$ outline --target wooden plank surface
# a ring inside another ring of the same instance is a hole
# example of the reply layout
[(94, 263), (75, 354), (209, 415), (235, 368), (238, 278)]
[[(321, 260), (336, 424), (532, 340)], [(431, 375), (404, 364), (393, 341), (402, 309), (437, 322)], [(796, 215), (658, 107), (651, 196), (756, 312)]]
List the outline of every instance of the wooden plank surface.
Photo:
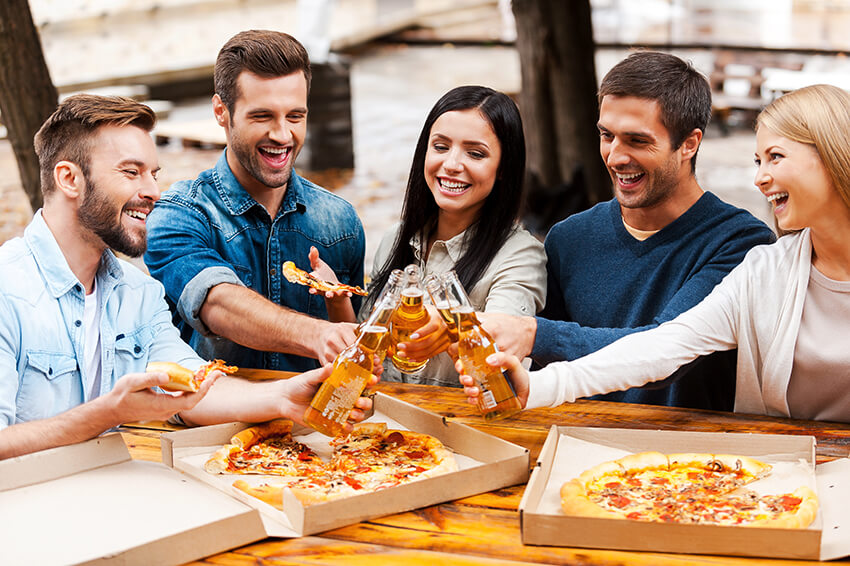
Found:
[[(206, 559), (195, 564), (245, 565), (250, 564), (333, 564), (354, 565), (384, 563), (411, 565), (440, 563), (451, 564), (582, 564), (596, 566), (631, 565), (638, 566), (686, 564), (701, 565), (779, 565), (818, 564), (814, 562), (696, 555), (678, 555), (522, 545), (518, 509), (525, 485), (511, 487), (405, 513), (388, 516), (326, 532), (319, 536), (287, 540), (270, 539)], [(526, 411), (506, 421), (484, 422), (458, 389), (381, 382), (375, 389), (530, 449), (533, 466), (551, 425), (706, 431), (713, 432), (751, 432), (816, 436), (819, 462), (850, 455), (850, 425), (650, 406), (584, 401), (555, 408)], [(134, 458), (156, 460), (159, 456), (158, 423), (144, 423), (122, 431)], [(280, 373), (248, 371), (246, 378), (280, 378)]]

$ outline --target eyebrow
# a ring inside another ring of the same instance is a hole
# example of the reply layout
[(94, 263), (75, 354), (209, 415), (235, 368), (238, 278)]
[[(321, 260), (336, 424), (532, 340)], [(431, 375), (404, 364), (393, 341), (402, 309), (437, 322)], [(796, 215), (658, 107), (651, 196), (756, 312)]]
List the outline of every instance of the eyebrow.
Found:
[[(626, 131), (621, 133), (621, 135), (626, 136), (636, 137), (654, 140), (655, 138), (652, 134), (642, 131)], [(600, 123), (597, 123), (598, 130), (610, 133), (612, 131)]]
[[(478, 140), (461, 140), (460, 144), (466, 146), (477, 146), (485, 148), (489, 150), (490, 146), (486, 142)], [(431, 135), (431, 139), (451, 140), (451, 138), (443, 134), (436, 132)]]

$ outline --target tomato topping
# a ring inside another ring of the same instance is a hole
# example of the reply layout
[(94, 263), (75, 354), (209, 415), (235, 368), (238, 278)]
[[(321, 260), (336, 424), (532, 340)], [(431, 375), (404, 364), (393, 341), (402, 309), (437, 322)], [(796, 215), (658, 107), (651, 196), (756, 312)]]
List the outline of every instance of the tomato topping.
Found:
[(637, 487), (638, 487), (642, 486), (642, 482), (639, 479), (631, 477), (626, 479), (627, 483), (632, 486)]
[(611, 497), (609, 502), (614, 506), (620, 508), (625, 507), (631, 503), (631, 500), (623, 496), (617, 495)]
[(413, 459), (420, 459), (425, 457), (425, 452), (421, 450), (417, 450), (415, 451), (405, 452), (405, 454), (408, 458)]
[(665, 513), (659, 516), (659, 519), (666, 522), (675, 522), (675, 518), (671, 515)]
[(780, 498), (779, 502), (782, 507), (786, 510), (791, 510), (795, 508), (801, 504), (802, 500), (801, 498), (785, 495)]
[(642, 518), (642, 515), (638, 512), (632, 512), (626, 515), (626, 519), (638, 520)]
[(667, 484), (669, 483), (669, 479), (661, 477), (656, 477), (652, 478), (651, 483), (657, 485), (662, 485)]
[(692, 480), (696, 480), (700, 478), (700, 473), (696, 472), (688, 472), (687, 475), (688, 479)]
[(610, 489), (616, 488), (621, 486), (622, 485), (618, 482), (608, 482), (604, 484), (604, 487)]
[(344, 476), (343, 479), (344, 482), (355, 489), (362, 489), (363, 486), (356, 480), (353, 479), (348, 477), (349, 476)]
[(368, 466), (359, 466), (353, 470), (356, 473), (363, 473), (371, 471), (371, 468)]
[(303, 461), (307, 461), (311, 459), (312, 459), (312, 455), (313, 455), (311, 450), (307, 450), (300, 452), (298, 455), (298, 460)]

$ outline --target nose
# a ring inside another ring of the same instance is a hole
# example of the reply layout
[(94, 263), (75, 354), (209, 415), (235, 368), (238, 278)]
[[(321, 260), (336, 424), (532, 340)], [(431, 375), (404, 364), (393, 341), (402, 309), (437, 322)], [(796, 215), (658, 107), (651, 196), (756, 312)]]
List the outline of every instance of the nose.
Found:
[[(618, 166), (622, 166), (629, 163), (630, 159), (624, 147), (615, 139), (607, 144), (607, 148), (603, 146), (602, 150), (606, 165), (610, 168), (614, 168)], [(604, 154), (607, 150), (607, 156)]]
[(452, 172), (456, 173), (461, 171), (463, 168), (462, 151), (454, 148), (447, 153), (443, 162), (443, 167), (446, 172)]
[(282, 144), (286, 144), (290, 142), (292, 138), (291, 130), (288, 122), (285, 117), (281, 119), (273, 121), (272, 126), (269, 132), (269, 137), (271, 141)]
[(761, 191), (764, 192), (768, 188), (770, 183), (772, 180), (772, 176), (767, 172), (765, 164), (762, 164), (757, 167), (757, 169), (754, 181), (755, 186)]
[(141, 199), (155, 202), (159, 200), (161, 193), (159, 185), (153, 174), (148, 174), (146, 179), (139, 191), (138, 195)]

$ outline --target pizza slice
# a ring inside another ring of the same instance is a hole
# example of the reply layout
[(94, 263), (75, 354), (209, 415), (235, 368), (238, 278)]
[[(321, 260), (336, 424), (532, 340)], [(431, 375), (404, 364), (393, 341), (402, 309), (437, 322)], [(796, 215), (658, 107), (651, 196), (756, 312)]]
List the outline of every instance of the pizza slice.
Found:
[(307, 272), (299, 268), (291, 261), (287, 261), (282, 266), (282, 271), (285, 278), (290, 282), (308, 286), (313, 288), (321, 292), (334, 291), (346, 291), (363, 296), (367, 296), (368, 292), (358, 286), (353, 286), (340, 283), (334, 283), (322, 280)]
[(169, 382), (160, 388), (164, 390), (173, 392), (178, 391), (197, 392), (203, 382), (210, 373), (215, 370), (220, 370), (227, 374), (235, 373), (239, 369), (235, 366), (228, 366), (221, 360), (217, 359), (204, 364), (195, 372), (192, 371), (176, 363), (170, 362), (149, 362), (146, 367), (146, 372), (161, 372), (166, 373), (169, 377)]

